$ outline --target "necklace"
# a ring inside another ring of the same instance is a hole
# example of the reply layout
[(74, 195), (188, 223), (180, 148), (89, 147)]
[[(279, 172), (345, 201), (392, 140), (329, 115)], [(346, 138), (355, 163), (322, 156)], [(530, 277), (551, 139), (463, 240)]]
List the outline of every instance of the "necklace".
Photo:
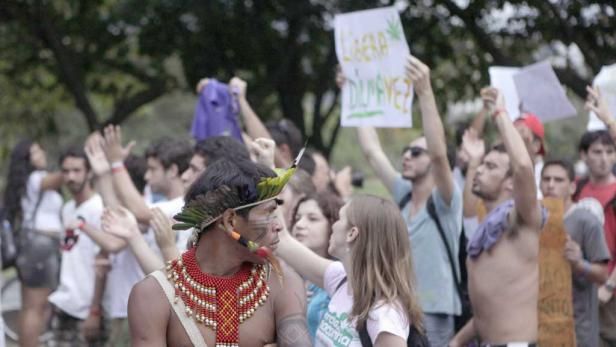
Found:
[(175, 260), (167, 264), (167, 277), (174, 284), (175, 292), (175, 302), (181, 299), (185, 305), (186, 314), (193, 317), (199, 323), (204, 324), (216, 331), (216, 347), (239, 347), (239, 325), (250, 318), (259, 307), (264, 304), (268, 297), (270, 289), (267, 283), (267, 271), (264, 265), (244, 263), (236, 274), (230, 277), (221, 277), (210, 275), (201, 271), (196, 260), (196, 247), (192, 247)]

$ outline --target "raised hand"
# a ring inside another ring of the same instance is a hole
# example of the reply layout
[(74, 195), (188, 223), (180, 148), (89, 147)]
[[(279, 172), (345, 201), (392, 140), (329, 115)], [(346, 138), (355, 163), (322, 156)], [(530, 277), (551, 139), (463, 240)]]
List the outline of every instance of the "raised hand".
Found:
[(274, 168), (275, 143), (273, 140), (264, 138), (258, 138), (253, 141), (248, 143), (248, 148), (251, 155), (257, 163), (259, 163), (270, 168)]
[(140, 233), (136, 219), (132, 213), (124, 207), (117, 207), (117, 208), (105, 210), (101, 219), (103, 231), (128, 241), (138, 236)]
[(198, 83), (196, 87), (196, 90), (197, 94), (200, 94), (203, 89), (204, 89), (207, 84), (209, 80), (209, 78), (202, 78)]
[(586, 100), (585, 107), (588, 111), (594, 112), (601, 121), (607, 125), (609, 123), (614, 121), (611, 117), (609, 108), (606, 101), (601, 95), (599, 88), (595, 86), (596, 87), (587, 86), (586, 91), (588, 92)]
[(154, 232), (155, 238), (158, 245), (161, 250), (165, 249), (169, 247), (175, 247), (175, 240), (176, 234), (172, 227), (174, 221), (166, 216), (161, 209), (157, 208), (151, 208), (153, 218), (150, 223)]
[(110, 125), (104, 128), (104, 138), (105, 140), (103, 148), (108, 159), (110, 163), (119, 162), (123, 162), (130, 153), (131, 149), (135, 145), (135, 141), (132, 141), (124, 147), (122, 145), (122, 139), (121, 126)]
[(350, 197), (353, 191), (352, 184), (352, 168), (349, 166), (347, 166), (335, 174), (332, 180), (336, 189), (340, 194), (342, 198), (346, 198)]
[(485, 145), (483, 139), (480, 139), (475, 129), (470, 128), (465, 131), (463, 137), (462, 146), (462, 150), (467, 154), (470, 160), (476, 160), (480, 161), (483, 157), (485, 153)]
[(426, 93), (431, 92), (430, 68), (418, 59), (411, 55), (410, 54), (407, 58), (406, 66), (405, 66), (407, 74), (411, 81), (412, 81), (413, 87), (418, 96), (422, 96)]
[(229, 82), (229, 87), (232, 93), (236, 94), (239, 99), (246, 98), (247, 83), (243, 80), (236, 76), (232, 78)]
[(506, 112), (505, 102), (503, 94), (498, 89), (491, 87), (487, 87), (482, 89), (480, 93), (483, 101), (486, 106), (490, 109), (496, 111), (502, 111)]
[(101, 176), (108, 173), (111, 169), (103, 148), (104, 140), (102, 136), (97, 132), (90, 135), (86, 141), (84, 149), (93, 172), (97, 176)]

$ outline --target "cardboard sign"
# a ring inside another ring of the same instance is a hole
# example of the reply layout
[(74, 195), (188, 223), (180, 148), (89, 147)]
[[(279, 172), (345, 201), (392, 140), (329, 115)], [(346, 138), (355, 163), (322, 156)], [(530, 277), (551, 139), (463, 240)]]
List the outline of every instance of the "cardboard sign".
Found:
[(544, 122), (576, 116), (577, 111), (566, 96), (565, 91), (558, 79), (549, 61), (545, 61), (525, 67), (513, 77), (519, 97), (521, 110), (533, 113)]
[[(607, 102), (612, 118), (616, 119), (616, 64), (608, 66), (603, 66), (599, 73), (595, 78), (593, 82), (593, 86), (598, 86), (600, 90), (601, 96)], [(587, 128), (589, 131), (596, 130), (605, 129), (606, 125), (591, 111), (589, 115), (589, 120)]]
[(413, 90), (410, 79), (406, 77), (405, 67), (406, 59), (410, 52), (405, 37), (399, 15), (395, 7), (387, 7), (376, 9), (335, 15), (335, 35), (336, 53), (346, 79), (341, 96), (342, 107), (341, 118), (341, 126), (412, 127), (411, 109), (413, 96)]
[(516, 120), (523, 111), (533, 113), (545, 123), (553, 120), (576, 116), (577, 111), (568, 98), (554, 71), (549, 62), (545, 61), (521, 68), (493, 66), (488, 69), (492, 86), (501, 90), (505, 98), (506, 108), (511, 118)]
[(576, 342), (573, 313), (572, 276), (570, 264), (563, 255), (567, 235), (563, 223), (564, 210), (563, 201), (558, 199), (544, 199), (541, 204), (549, 210), (549, 217), (540, 237), (539, 264), (538, 339), (538, 346), (576, 347)]
[(521, 68), (513, 67), (505, 67), (495, 66), (489, 68), (489, 77), (490, 75), (491, 86), (500, 90), (504, 97), (507, 111), (511, 119), (514, 120), (518, 118), (520, 114), (520, 104), (517, 90), (516, 89), (513, 76), (519, 72)]

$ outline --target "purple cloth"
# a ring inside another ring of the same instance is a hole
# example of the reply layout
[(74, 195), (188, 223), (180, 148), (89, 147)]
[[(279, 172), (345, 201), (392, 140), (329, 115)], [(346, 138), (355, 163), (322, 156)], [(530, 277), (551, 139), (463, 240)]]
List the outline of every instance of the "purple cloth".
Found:
[[(476, 258), (480, 255), (482, 251), (490, 249), (501, 238), (503, 233), (508, 229), (508, 216), (510, 211), (514, 205), (514, 201), (511, 199), (503, 202), (496, 207), (488, 214), (483, 222), (479, 226), (473, 235), (467, 246), (467, 253), (469, 257)], [(547, 219), (547, 211), (542, 205), (542, 228)]]
[(239, 105), (237, 101), (229, 91), (229, 86), (214, 79), (210, 79), (200, 94), (195, 110), (191, 130), (192, 135), (198, 142), (209, 137), (222, 135), (231, 136), (243, 143), (238, 118)]

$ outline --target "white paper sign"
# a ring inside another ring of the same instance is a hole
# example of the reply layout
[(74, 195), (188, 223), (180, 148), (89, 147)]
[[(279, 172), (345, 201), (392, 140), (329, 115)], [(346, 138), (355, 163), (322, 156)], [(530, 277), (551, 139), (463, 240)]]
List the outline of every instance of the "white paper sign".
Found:
[(376, 9), (342, 14), (335, 16), (335, 33), (336, 53), (346, 79), (342, 92), (341, 126), (412, 127), (411, 107), (413, 96), (412, 84), (405, 72), (405, 61), (410, 51), (407, 44), (398, 12), (394, 6)]
[(521, 68), (515, 67), (506, 67), (494, 66), (489, 68), (489, 73), (491, 86), (500, 90), (505, 99), (506, 107), (508, 113), (513, 120), (517, 119), (520, 114), (518, 93), (516, 89), (513, 76), (519, 72)]
[[(595, 78), (593, 82), (593, 86), (598, 86), (600, 90), (601, 96), (607, 103), (611, 114), (613, 118), (616, 118), (616, 64), (608, 66), (603, 66), (599, 73)], [(589, 115), (589, 120), (587, 128), (590, 131), (604, 129), (606, 128), (605, 124), (591, 111)]]
[(575, 116), (578, 113), (567, 97), (564, 89), (560, 83), (551, 65), (548, 61), (544, 61), (523, 68), (513, 76), (521, 105), (521, 110), (533, 113), (544, 122)]

